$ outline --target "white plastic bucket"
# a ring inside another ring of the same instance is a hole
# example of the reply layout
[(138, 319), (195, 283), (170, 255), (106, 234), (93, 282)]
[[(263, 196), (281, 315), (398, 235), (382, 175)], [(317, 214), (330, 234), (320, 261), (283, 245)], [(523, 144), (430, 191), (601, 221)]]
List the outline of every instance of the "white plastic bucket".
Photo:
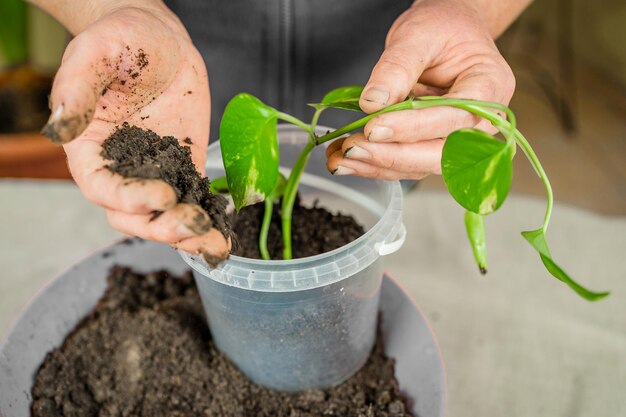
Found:
[[(313, 152), (301, 181), (300, 191), (304, 206), (319, 200), (319, 205), (333, 211), (352, 215), (367, 230), (364, 235), (341, 248), (315, 256), (285, 261), (264, 261), (233, 256), (216, 268), (210, 268), (201, 257), (180, 252), (184, 260), (192, 267), (215, 343), (250, 379), (259, 384), (279, 390), (294, 391), (316, 387), (323, 388), (335, 385), (350, 377), (364, 364), (375, 341), (378, 306), (383, 271), (380, 257), (394, 252), (402, 246), (406, 233), (402, 220), (402, 191), (399, 183), (348, 176), (335, 178), (326, 169), (325, 146), (318, 146)], [(290, 125), (280, 125), (278, 130), (282, 173), (290, 172), (282, 167), (292, 165), (307, 141), (307, 133)], [(219, 143), (209, 146), (207, 174), (210, 179), (224, 175)], [(317, 133), (322, 134), (328, 129), (320, 127)]]

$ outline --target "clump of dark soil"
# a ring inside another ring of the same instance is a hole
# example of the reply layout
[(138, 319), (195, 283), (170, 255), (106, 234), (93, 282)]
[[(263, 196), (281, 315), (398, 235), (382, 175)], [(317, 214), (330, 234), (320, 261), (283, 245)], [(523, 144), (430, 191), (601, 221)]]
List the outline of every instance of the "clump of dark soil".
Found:
[(176, 192), (178, 202), (200, 205), (209, 215), (214, 225), (226, 238), (232, 234), (229, 219), (225, 212), (227, 201), (223, 196), (213, 195), (209, 190), (209, 179), (200, 175), (191, 159), (191, 151), (189, 146), (181, 146), (177, 138), (170, 136), (161, 137), (154, 132), (124, 123), (103, 143), (102, 157), (112, 161), (108, 166), (108, 170), (128, 178), (160, 179), (172, 186)]
[[(298, 200), (294, 206), (292, 218), (292, 242), (293, 258), (299, 258), (312, 256), (334, 250), (355, 240), (364, 234), (364, 229), (354, 218), (340, 213), (334, 214), (314, 203), (313, 207), (303, 207)], [(254, 205), (243, 208), (240, 212), (231, 214), (232, 229), (236, 237), (233, 246), (232, 254), (239, 256), (256, 259), (261, 259), (258, 243), (258, 239), (250, 239), (249, 236), (259, 236), (264, 213), (264, 203)], [(276, 203), (274, 207), (272, 220), (268, 236), (268, 249), (272, 259), (282, 259), (283, 244), (281, 226), (281, 211), (280, 204)]]
[(111, 272), (108, 289), (93, 312), (80, 323), (59, 348), (49, 353), (37, 374), (32, 392), (32, 415), (37, 416), (189, 416), (238, 416), (294, 417), (331, 416), (360, 417), (394, 417), (409, 416), (394, 376), (393, 360), (385, 357), (380, 339), (365, 366), (355, 376), (338, 386), (327, 390), (309, 390), (296, 394), (282, 393), (254, 385), (216, 349), (209, 333), (198, 294), (190, 274), (178, 279), (163, 272), (141, 275), (116, 266)]

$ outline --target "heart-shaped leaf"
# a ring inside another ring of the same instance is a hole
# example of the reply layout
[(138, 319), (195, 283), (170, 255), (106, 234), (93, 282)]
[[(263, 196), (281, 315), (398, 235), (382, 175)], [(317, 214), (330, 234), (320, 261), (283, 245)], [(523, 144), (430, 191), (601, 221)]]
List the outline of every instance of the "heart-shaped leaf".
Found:
[(277, 123), (277, 110), (263, 103), (255, 97), (245, 93), (241, 93), (234, 97), (227, 105), (220, 125), (220, 146), (230, 193), (233, 199), (237, 211), (248, 205), (262, 201), (273, 191), (278, 174), (279, 156), (276, 127)]
[(359, 100), (364, 88), (363, 86), (348, 86), (335, 89), (326, 94), (320, 103), (310, 104), (317, 109), (336, 108), (357, 111), (362, 111), (359, 105)]
[(441, 166), (443, 178), (450, 193), (457, 202), (469, 211), (483, 215), (491, 213), (498, 209), (506, 198), (510, 189), (512, 174), (512, 147), (485, 132), (475, 129), (461, 129), (450, 134), (447, 138), (443, 149)]
[(523, 236), (540, 255), (540, 257), (544, 265), (551, 275), (568, 285), (573, 290), (582, 297), (589, 301), (596, 301), (604, 298), (608, 296), (611, 292), (594, 292), (585, 288), (572, 279), (552, 258), (549, 249), (544, 232), (541, 228), (537, 230), (521, 232)]

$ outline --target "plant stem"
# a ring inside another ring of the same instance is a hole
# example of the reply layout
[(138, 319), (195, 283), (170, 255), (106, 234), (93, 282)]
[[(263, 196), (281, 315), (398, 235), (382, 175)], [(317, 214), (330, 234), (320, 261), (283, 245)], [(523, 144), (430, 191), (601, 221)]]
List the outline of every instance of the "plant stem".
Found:
[(309, 141), (300, 154), (290, 173), (284, 193), (281, 208), (281, 217), (283, 241), (284, 245), (283, 252), (283, 259), (287, 260), (292, 258), (292, 248), (291, 229), (293, 209), (297, 193), (299, 182), (307, 162), (312, 151), (317, 144), (313, 141)]
[(270, 199), (266, 199), (264, 202), (264, 215), (259, 238), (259, 248), (261, 256), (265, 260), (271, 260), (267, 244), (267, 240), (272, 217), (273, 214), (274, 200)]
[(296, 118), (288, 114), (282, 112), (278, 112), (277, 117), (282, 120), (286, 121), (297, 126), (310, 133), (312, 133), (311, 126)]
[[(498, 103), (483, 101), (430, 96), (417, 99), (410, 99), (387, 107), (377, 112), (365, 116), (347, 125), (319, 137), (315, 138), (314, 132), (320, 112), (316, 110), (311, 125), (307, 125), (294, 117), (280, 112), (277, 117), (296, 125), (309, 132), (311, 139), (298, 158), (289, 177), (282, 203), (282, 229), (284, 246), (283, 259), (292, 259), (291, 234), (291, 224), (293, 208), (298, 188), (298, 184), (311, 152), (315, 146), (330, 141), (364, 126), (373, 118), (384, 113), (403, 110), (414, 110), (432, 107), (446, 106), (461, 109), (481, 117), (489, 121), (505, 136), (507, 143), (515, 149), (516, 142), (523, 149), (529, 161), (542, 180), (547, 194), (547, 207), (542, 228), (544, 234), (547, 229), (553, 205), (553, 196), (551, 186), (546, 174), (531, 146), (516, 127), (516, 117), (508, 107)], [(497, 109), (506, 113), (507, 119), (493, 112), (485, 108)]]
[(311, 131), (311, 132), (315, 132), (319, 118), (324, 108), (319, 108), (318, 110), (317, 108), (312, 119), (310, 127)]
[(523, 135), (516, 128), (514, 135), (517, 142), (524, 151), (528, 159), (543, 182), (547, 197), (547, 202), (546, 211), (544, 217), (544, 221), (542, 225), (542, 229), (545, 235), (547, 231), (553, 207), (553, 191), (549, 180), (537, 156), (529, 143)]
[[(378, 115), (394, 111), (405, 110), (414, 110), (432, 107), (448, 106), (462, 109), (478, 115), (477, 111), (484, 112), (484, 110), (472, 106), (486, 107), (498, 109), (504, 111), (511, 122), (510, 125), (515, 126), (516, 120), (514, 115), (510, 109), (502, 104), (490, 102), (482, 101), (429, 96), (418, 99), (410, 99), (390, 106), (376, 112), (368, 115), (332, 132), (317, 138), (317, 144), (321, 144), (339, 137), (343, 135), (366, 125), (370, 120)], [(503, 121), (505, 120), (498, 115), (491, 112), (485, 112), (485, 114), (493, 115), (493, 118)], [(471, 105), (472, 110), (469, 110)]]

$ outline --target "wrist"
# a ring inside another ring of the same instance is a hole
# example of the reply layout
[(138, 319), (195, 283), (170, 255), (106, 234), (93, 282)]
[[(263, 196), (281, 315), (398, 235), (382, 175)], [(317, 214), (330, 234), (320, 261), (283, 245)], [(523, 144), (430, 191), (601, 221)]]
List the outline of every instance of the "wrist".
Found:
[(489, 0), (417, 0), (413, 3), (412, 7), (420, 8), (425, 7), (442, 8), (449, 12), (458, 14), (462, 14), (480, 24), (490, 36), (494, 39), (501, 35), (506, 29), (522, 12), (533, 0), (501, 0), (497, 1)]
[(83, 0), (79, 1), (69, 0), (29, 0), (30, 2), (46, 11), (62, 24), (74, 35), (78, 34), (95, 22), (111, 14), (123, 9), (128, 8), (149, 12), (162, 20), (166, 23), (173, 20), (180, 25), (173, 13), (166, 7), (162, 0)]

